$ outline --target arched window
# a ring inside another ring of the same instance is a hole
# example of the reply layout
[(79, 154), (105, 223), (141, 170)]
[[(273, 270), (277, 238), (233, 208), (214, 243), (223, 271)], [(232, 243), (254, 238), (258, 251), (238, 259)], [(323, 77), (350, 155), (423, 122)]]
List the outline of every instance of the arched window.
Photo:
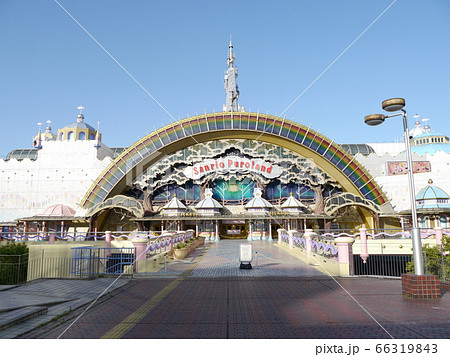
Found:
[(68, 140), (74, 140), (74, 133), (73, 131), (69, 131), (67, 136)]
[(61, 132), (60, 131), (58, 140), (61, 141), (63, 140), (63, 132)]
[(86, 139), (86, 135), (85, 132), (80, 132), (78, 136), (78, 140), (84, 140)]
[(90, 140), (94, 140), (95, 139), (95, 135), (91, 133), (90, 136)]

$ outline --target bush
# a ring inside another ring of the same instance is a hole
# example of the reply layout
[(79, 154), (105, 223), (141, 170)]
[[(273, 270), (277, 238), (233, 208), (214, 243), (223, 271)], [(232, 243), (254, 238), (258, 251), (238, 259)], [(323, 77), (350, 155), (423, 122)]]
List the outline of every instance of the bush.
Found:
[[(450, 280), (450, 237), (445, 235), (442, 239), (442, 245), (432, 246), (428, 244), (424, 245), (422, 249), (423, 255), (424, 273), (438, 276), (442, 280)], [(406, 269), (408, 273), (414, 273), (414, 256), (411, 262), (408, 263)]]
[(9, 241), (5, 244), (0, 246), (0, 284), (4, 285), (13, 284), (18, 284), (26, 281), (27, 277), (29, 250), (25, 243), (16, 243), (12, 241)]
[(175, 247), (175, 249), (179, 249), (184, 248), (188, 245), (185, 244), (187, 243), (182, 242), (178, 243)]

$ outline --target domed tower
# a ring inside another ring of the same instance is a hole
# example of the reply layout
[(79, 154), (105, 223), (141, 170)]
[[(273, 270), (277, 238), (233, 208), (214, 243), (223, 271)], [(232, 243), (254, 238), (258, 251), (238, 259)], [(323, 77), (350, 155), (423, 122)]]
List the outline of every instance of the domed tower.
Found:
[(84, 107), (80, 106), (78, 108), (80, 112), (77, 116), (76, 121), (70, 124), (63, 128), (58, 130), (57, 136), (57, 140), (59, 141), (70, 140), (68, 141), (79, 140), (95, 140), (96, 138), (97, 130), (95, 129), (84, 121), (84, 115), (81, 113)]
[(421, 189), (416, 196), (416, 201), (417, 211), (419, 215), (419, 223), (422, 228), (428, 228), (439, 227), (446, 228), (450, 227), (450, 196), (442, 189), (434, 185), (432, 180), (430, 179), (427, 186)]

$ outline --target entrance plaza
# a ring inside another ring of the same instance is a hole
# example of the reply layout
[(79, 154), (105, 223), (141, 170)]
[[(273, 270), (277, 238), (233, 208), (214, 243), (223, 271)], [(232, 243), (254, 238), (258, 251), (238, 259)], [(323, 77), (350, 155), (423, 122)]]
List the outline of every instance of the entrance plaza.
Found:
[[(154, 273), (135, 274), (133, 279), (119, 279), (110, 286), (109, 291), (86, 311), (89, 305), (114, 279), (74, 280), (40, 280), (1, 291), (2, 311), (18, 307), (9, 305), (20, 304), (24, 307), (46, 306), (56, 314), (67, 311), (64, 317), (32, 330), (44, 322), (45, 314), (1, 330), (0, 338), (77, 339), (138, 339), (142, 338), (159, 339), (379, 339), (446, 339), (450, 337), (450, 294), (445, 294), (439, 299), (416, 300), (403, 297), (401, 290), (401, 279), (372, 277), (332, 278), (298, 259), (269, 241), (252, 241), (253, 254), (252, 269), (239, 269), (239, 246), (248, 240), (222, 240), (218, 242), (209, 242), (197, 248), (185, 259), (169, 261), (166, 267)], [(48, 321), (54, 316), (46, 316)], [(84, 305), (76, 304), (82, 300)]]

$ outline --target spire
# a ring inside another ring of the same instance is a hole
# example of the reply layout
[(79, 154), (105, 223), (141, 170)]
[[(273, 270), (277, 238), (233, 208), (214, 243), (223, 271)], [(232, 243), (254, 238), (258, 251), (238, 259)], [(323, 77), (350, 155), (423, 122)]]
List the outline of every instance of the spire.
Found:
[(51, 125), (51, 120), (47, 120), (46, 122), (47, 124), (46, 131), (47, 133), (51, 133), (51, 128), (50, 123)]
[(80, 110), (80, 112), (77, 116), (77, 121), (78, 123), (83, 122), (84, 122), (84, 115), (82, 114), (82, 110), (85, 108), (82, 106), (77, 107), (78, 110)]
[(422, 119), (423, 122), (425, 122), (425, 124), (423, 128), (423, 132), (427, 133), (432, 131), (431, 130), (431, 129), (429, 125), (428, 124), (429, 119)]
[(232, 40), (230, 35), (229, 49), (228, 53), (227, 64), (228, 68), (234, 68), (233, 66), (235, 59), (235, 57), (233, 49)]
[(234, 63), (235, 61), (235, 55), (233, 49), (232, 41), (230, 36), (229, 48), (228, 51), (227, 64), (228, 68), (225, 73), (224, 82), (224, 88), (226, 92), (226, 103), (223, 107), (223, 111), (245, 111), (245, 108), (238, 104), (239, 93), (238, 86), (236, 81), (238, 74), (238, 70)]
[(41, 149), (42, 147), (41, 127), (42, 123), (37, 123), (38, 127), (38, 134), (35, 139), (33, 143), (33, 147), (37, 149)]
[(101, 146), (101, 135), (99, 130), (100, 124), (100, 122), (97, 122), (97, 129), (95, 137), (95, 143), (94, 147), (96, 148), (100, 148)]

